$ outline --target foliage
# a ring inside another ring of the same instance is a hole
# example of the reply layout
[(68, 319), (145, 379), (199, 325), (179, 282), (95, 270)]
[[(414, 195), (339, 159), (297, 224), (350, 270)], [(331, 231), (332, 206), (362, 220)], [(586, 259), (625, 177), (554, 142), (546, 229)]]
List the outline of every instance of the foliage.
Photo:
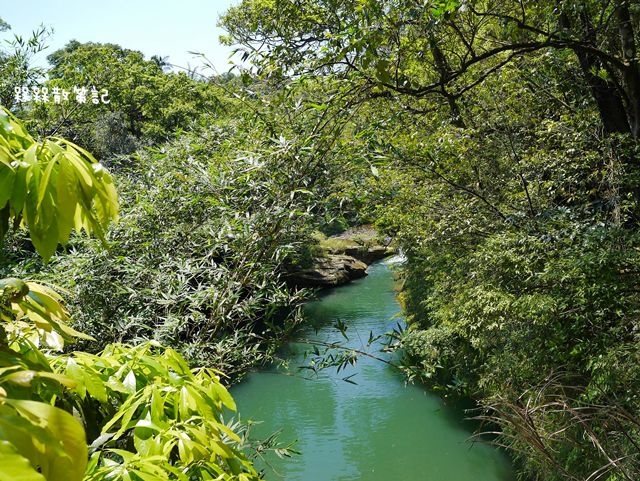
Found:
[[(638, 306), (634, 295), (638, 282), (627, 273), (637, 271), (637, 234), (624, 226), (634, 211), (629, 197), (622, 196), (619, 187), (629, 179), (611, 139), (596, 136), (597, 127), (589, 123), (590, 110), (549, 120), (546, 103), (526, 94), (508, 81), (522, 78), (516, 70), (505, 70), (499, 81), (486, 83), (487, 93), (478, 90), (473, 107), (483, 116), (482, 126), (474, 120), (474, 109), (464, 110), (476, 129), (438, 128), (418, 145), (404, 138), (389, 147), (398, 167), (385, 166), (377, 197), (384, 200), (379, 223), (393, 233), (409, 258), (402, 298), (412, 324), (403, 344), (413, 358), (423, 380), (445, 392), (484, 398), (492, 419), (502, 426), (508, 445), (533, 479), (601, 479), (615, 472), (624, 479), (633, 479), (638, 468), (634, 455), (638, 435), (633, 425), (640, 409), (634, 393), (636, 381), (613, 382), (623, 364), (632, 373), (637, 343)], [(561, 399), (539, 395), (535, 389), (559, 372), (566, 373), (560, 382), (568, 395)], [(608, 432), (608, 412), (629, 412), (626, 422)], [(506, 85), (517, 90), (517, 104), (504, 95)], [(497, 110), (490, 88), (504, 92)], [(525, 430), (524, 418), (535, 419), (535, 432)], [(584, 409), (591, 413), (579, 422), (574, 414)], [(545, 66), (543, 59), (536, 59), (535, 66)]]
[[(33, 380), (51, 380), (54, 384), (73, 386), (73, 381), (52, 372), (44, 355), (29, 338), (60, 347), (63, 340), (78, 334), (64, 323), (69, 319), (56, 293), (45, 287), (15, 279), (2, 280), (1, 313), (3, 324), (0, 342), (2, 357), (1, 405), (3, 477), (57, 480), (63, 479), (82, 480), (87, 458), (87, 450), (81, 425), (71, 414), (50, 404), (51, 399), (42, 399), (39, 395), (47, 386)], [(2, 235), (6, 233), (9, 220), (13, 218), (17, 226), (22, 220), (33, 232), (34, 245), (44, 258), (49, 258), (59, 242), (65, 242), (73, 228), (100, 233), (117, 214), (118, 204), (109, 174), (92, 168), (92, 156), (62, 140), (47, 140), (37, 144), (22, 125), (2, 108), (2, 161), (0, 173), (2, 180)], [(63, 205), (67, 212), (59, 210)]]
[[(0, 104), (11, 110), (16, 107), (16, 89), (29, 89), (37, 84), (44, 73), (42, 68), (32, 66), (30, 63), (33, 56), (46, 49), (46, 42), (52, 30), (42, 25), (33, 31), (31, 37), (27, 38), (19, 35), (14, 35), (12, 40), (6, 40), (8, 48), (0, 50)], [(11, 26), (0, 17), (0, 32), (11, 31)]]
[(582, 77), (590, 86), (606, 132), (629, 133), (637, 138), (639, 117), (634, 112), (640, 79), (636, 48), (638, 25), (637, 8), (624, 1), (545, 1), (532, 3), (519, 0), (484, 1), (480, 0), (415, 1), (329, 0), (309, 0), (293, 3), (282, 0), (245, 0), (242, 4), (230, 9), (222, 19), (222, 24), (229, 31), (228, 43), (239, 43), (245, 59), (250, 59), (260, 72), (267, 75), (323, 75), (332, 73), (349, 80), (354, 88), (371, 96), (425, 98), (439, 96), (448, 105), (453, 121), (462, 127), (460, 102), (465, 95), (504, 67), (522, 56), (546, 50), (571, 51), (579, 61)]
[[(148, 343), (136, 347), (113, 345), (97, 356), (79, 352), (68, 355), (52, 356), (47, 348), (62, 349), (64, 342), (79, 338), (92, 339), (68, 326), (69, 317), (60, 297), (53, 290), (35, 283), (9, 278), (0, 281), (0, 432), (0, 476), (4, 479), (55, 480), (110, 479), (132, 480), (201, 479), (258, 480), (258, 475), (244, 456), (234, 447), (241, 443), (240, 437), (222, 421), (223, 409), (234, 410), (236, 406), (215, 372), (204, 369), (192, 370), (176, 352)], [(117, 216), (118, 203), (109, 174), (102, 169), (92, 169), (92, 156), (70, 143), (62, 140), (37, 143), (28, 135), (21, 124), (2, 110), (2, 164), (4, 203), (5, 221), (24, 218), (38, 252), (48, 259), (59, 241), (65, 243), (72, 228), (102, 235), (106, 225)], [(68, 209), (71, 218), (61, 216), (62, 209)], [(47, 223), (35, 221), (47, 215)], [(65, 236), (57, 235), (64, 228)]]
[[(524, 476), (541, 481), (639, 478), (638, 273), (640, 194), (638, 168), (640, 121), (639, 11), (632, 1), (494, 1), (246, 0), (223, 16), (222, 23), (254, 68), (216, 86), (162, 71), (162, 62), (114, 45), (73, 43), (51, 56), (50, 86), (93, 85), (109, 89), (113, 103), (94, 109), (35, 108), (23, 113), (43, 133), (60, 130), (84, 145), (93, 143), (104, 158), (190, 130), (162, 147), (110, 160), (121, 180), (125, 209), (121, 223), (106, 236), (112, 247), (104, 252), (95, 241), (72, 237), (70, 256), (59, 256), (40, 276), (61, 281), (71, 290), (77, 327), (100, 339), (93, 351), (114, 340), (149, 339), (170, 343), (189, 358), (212, 362), (232, 374), (259, 360), (297, 322), (296, 309), (305, 294), (287, 290), (283, 274), (309, 257), (312, 232), (371, 220), (393, 237), (408, 259), (401, 298), (411, 327), (399, 335), (415, 376), (444, 393), (477, 397), (485, 407), (484, 418), (501, 428), (498, 441), (512, 450)], [(34, 371), (32, 389), (39, 395), (57, 381), (70, 385), (54, 399), (68, 411), (105, 397), (90, 437), (116, 433), (96, 446), (90, 473), (137, 477), (206, 476), (200, 455), (222, 426), (217, 417), (196, 432), (180, 404), (159, 424), (151, 372), (163, 372), (167, 392), (196, 381), (173, 378), (176, 354), (145, 343), (140, 349), (149, 371), (132, 371), (131, 348), (108, 347), (102, 355), (71, 355), (50, 368), (34, 345), (67, 340), (58, 299), (43, 287), (6, 280), (3, 315), (9, 319), (29, 313), (38, 331), (27, 322), (5, 333), (15, 337), (23, 371)], [(84, 218), (55, 216), (65, 191), (57, 188), (71, 158), (75, 179), (100, 186), (101, 177), (81, 163), (92, 159), (74, 145), (53, 139), (37, 143), (20, 130), (14, 138), (4, 119), (7, 160), (0, 165), (0, 183), (27, 180), (26, 200), (0, 189), (4, 219), (16, 218), (29, 228), (36, 248), (49, 257), (74, 227), (101, 232), (112, 213), (86, 199), (103, 199), (99, 191), (75, 190)], [(103, 383), (115, 378), (126, 388), (135, 376), (136, 393), (85, 380), (85, 393), (65, 360), (70, 359)], [(201, 381), (217, 406), (224, 401), (213, 376)], [(3, 403), (7, 415), (26, 417), (31, 405)], [(223, 457), (210, 461), (242, 477)], [(2, 443), (2, 454), (16, 460), (16, 449)], [(351, 362), (356, 354), (347, 352), (331, 363)], [(252, 476), (240, 454), (230, 454)], [(58, 455), (75, 446), (53, 445)], [(169, 434), (178, 424), (186, 429), (173, 438)], [(166, 459), (145, 458), (161, 449)]]
[(29, 230), (35, 247), (45, 260), (49, 259), (59, 243), (66, 244), (73, 229), (94, 233), (104, 239), (104, 231), (110, 220), (117, 218), (118, 201), (110, 174), (89, 153), (72, 143), (60, 138), (49, 138), (37, 143), (13, 116), (3, 109), (0, 113), (0, 128), (2, 135), (0, 141), (0, 242), (7, 232), (10, 218), (17, 225), (24, 224)]
[(317, 173), (331, 168), (310, 147), (313, 137), (304, 136), (310, 127), (291, 125), (276, 138), (267, 137), (261, 116), (256, 116), (245, 106), (235, 105), (236, 112), (244, 112), (245, 118), (217, 120), (217, 124), (183, 136), (159, 149), (140, 152), (133, 159), (121, 158), (112, 162), (119, 177), (124, 208), (120, 223), (109, 234), (109, 251), (102, 251), (94, 241), (74, 241), (74, 253), (56, 260), (49, 275), (71, 291), (77, 327), (100, 340), (98, 344), (86, 345), (87, 349), (95, 350), (110, 342), (135, 339), (154, 339), (174, 347), (197, 364), (214, 365), (229, 375), (240, 374), (270, 353), (278, 339), (284, 338), (299, 321), (298, 309), (306, 293), (290, 290), (285, 283), (286, 266), (298, 255), (312, 230), (324, 178)]
[(231, 43), (239, 43), (257, 73), (271, 79), (294, 77), (303, 82), (341, 85), (317, 102), (329, 109), (347, 109), (354, 115), (347, 129), (350, 143), (347, 168), (333, 183), (360, 211), (360, 216), (376, 219), (378, 226), (393, 236), (408, 259), (401, 298), (411, 326), (403, 336), (403, 347), (411, 359), (410, 372), (446, 394), (469, 395), (484, 401), (487, 417), (502, 428), (502, 442), (512, 449), (524, 478), (542, 480), (638, 479), (640, 471), (637, 457), (639, 412), (637, 364), (638, 336), (637, 272), (638, 268), (638, 100), (638, 10), (629, 2), (537, 2), (507, 1), (412, 2), (246, 0), (222, 17)]
[(116, 344), (108, 346), (99, 356), (80, 352), (55, 358), (52, 362), (61, 373), (76, 381), (78, 386), (68, 402), (79, 410), (85, 422), (91, 450), (91, 457), (85, 480), (122, 479), (224, 479), (243, 481), (258, 479), (257, 475), (245, 457), (235, 448), (243, 442), (233, 428), (222, 421), (223, 410), (235, 411), (235, 404), (215, 372), (205, 369), (190, 369), (182, 357), (170, 349), (161, 349), (157, 343), (146, 343), (134, 347)]
[[(576, 379), (567, 378), (565, 373), (550, 376), (545, 382), (523, 392), (521, 396), (514, 400), (496, 396), (490, 400), (491, 414), (480, 418), (503, 428), (500, 443), (523, 456), (530, 456), (529, 465), (531, 476), (570, 479), (585, 479), (581, 473), (589, 473), (590, 479), (634, 479), (639, 464), (637, 447), (638, 427), (637, 418), (622, 405), (590, 403), (581, 395), (582, 388)], [(585, 437), (590, 444), (588, 452), (584, 451)]]
[[(193, 128), (202, 114), (218, 112), (220, 105), (218, 99), (219, 91), (207, 80), (196, 80), (183, 73), (165, 72), (156, 60), (146, 60), (140, 52), (127, 49), (114, 44), (86, 43), (72, 41), (64, 47), (48, 56), (51, 67), (47, 72), (48, 80), (44, 85), (51, 95), (56, 88), (70, 92), (69, 102), (34, 104), (20, 114), (31, 122), (30, 126), (42, 135), (50, 135), (52, 131), (73, 140), (86, 148), (90, 148), (99, 158), (104, 159), (114, 155), (132, 153), (138, 147), (157, 143), (167, 139), (179, 131)], [(77, 103), (73, 87), (87, 88), (86, 103)], [(94, 103), (90, 92), (93, 87), (98, 93), (98, 104)]]

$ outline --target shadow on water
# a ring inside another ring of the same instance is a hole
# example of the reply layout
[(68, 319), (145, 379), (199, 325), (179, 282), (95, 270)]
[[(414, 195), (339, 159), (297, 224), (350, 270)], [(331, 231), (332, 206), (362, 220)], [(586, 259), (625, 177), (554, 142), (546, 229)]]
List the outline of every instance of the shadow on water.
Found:
[[(467, 442), (475, 425), (465, 420), (464, 406), (446, 406), (442, 399), (418, 386), (404, 384), (402, 376), (388, 364), (364, 357), (338, 374), (334, 369), (321, 371), (315, 380), (304, 379), (295, 367), (306, 363), (303, 353), (309, 346), (294, 342), (288, 347), (289, 369), (275, 368), (270, 372), (252, 374), (232, 391), (243, 419), (262, 421), (254, 430), (255, 438), (265, 437), (281, 429), (280, 439), (284, 442), (297, 441), (296, 448), (302, 455), (281, 459), (274, 457), (257, 466), (265, 469), (267, 479), (293, 481), (383, 481), (391, 480), (414, 481), (513, 481), (513, 475), (507, 458), (488, 444)], [(369, 333), (381, 334), (393, 328), (400, 320), (392, 273), (386, 262), (370, 266), (369, 276), (344, 287), (323, 293), (318, 300), (308, 304), (305, 310), (312, 325), (299, 336), (327, 342), (345, 342), (351, 349), (365, 349)], [(333, 326), (338, 319), (347, 325), (348, 342)], [(341, 378), (352, 375), (356, 385), (345, 382)]]

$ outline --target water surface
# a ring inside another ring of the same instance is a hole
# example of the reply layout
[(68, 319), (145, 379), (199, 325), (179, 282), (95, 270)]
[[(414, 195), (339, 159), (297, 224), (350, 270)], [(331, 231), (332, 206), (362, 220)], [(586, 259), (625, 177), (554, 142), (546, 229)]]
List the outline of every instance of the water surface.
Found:
[[(296, 367), (310, 363), (303, 353), (311, 349), (307, 344), (291, 343), (284, 354), (290, 359), (289, 369), (278, 368), (251, 374), (246, 381), (231, 389), (243, 418), (263, 422), (252, 429), (253, 437), (264, 438), (281, 429), (279, 439), (284, 442), (297, 441), (296, 448), (302, 454), (280, 460), (275, 454), (257, 462), (257, 468), (265, 470), (267, 480), (311, 481), (514, 481), (510, 465), (504, 454), (487, 444), (469, 442), (470, 427), (462, 412), (446, 406), (439, 397), (418, 386), (406, 386), (400, 373), (385, 363), (367, 358), (360, 358), (356, 365), (336, 373), (335, 369), (323, 371), (317, 377), (307, 370), (300, 371)], [(332, 290), (305, 308), (312, 327), (301, 333), (301, 338), (317, 339), (328, 342), (342, 341), (352, 348), (365, 350), (380, 356), (378, 349), (366, 346), (371, 331), (375, 335), (391, 330), (401, 319), (393, 288), (393, 277), (389, 261), (371, 265), (367, 277), (346, 286)], [(348, 342), (333, 326), (338, 319), (348, 326)], [(341, 379), (350, 375), (356, 386)]]

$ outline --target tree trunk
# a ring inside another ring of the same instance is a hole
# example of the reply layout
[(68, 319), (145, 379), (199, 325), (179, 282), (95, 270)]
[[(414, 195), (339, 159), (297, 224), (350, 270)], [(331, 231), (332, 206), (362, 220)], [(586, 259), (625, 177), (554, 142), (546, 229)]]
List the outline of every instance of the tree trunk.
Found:
[(457, 98), (446, 89), (446, 85), (450, 76), (452, 71), (445, 56), (433, 36), (429, 40), (432, 55), (433, 55), (436, 67), (439, 73), (442, 85), (442, 94), (447, 100), (451, 113), (452, 124), (457, 127), (461, 128), (465, 128), (465, 124), (457, 102)]
[[(632, 133), (627, 115), (627, 110), (623, 98), (623, 93), (614, 79), (607, 78), (600, 75), (602, 72), (611, 73), (597, 56), (577, 47), (574, 50), (599, 111), (605, 134), (622, 133)], [(580, 21), (583, 33), (583, 41), (592, 47), (597, 48), (597, 35), (588, 13), (584, 12), (580, 15)], [(563, 14), (560, 19), (563, 26), (568, 28), (571, 23), (567, 15)]]
[(640, 66), (636, 57), (636, 46), (630, 13), (627, 4), (618, 0), (617, 12), (618, 26), (620, 36), (622, 55), (625, 65), (622, 74), (622, 78), (626, 95), (627, 108), (628, 118), (632, 135), (634, 139), (640, 138)]
[(580, 64), (594, 99), (598, 108), (603, 127), (606, 134), (621, 133), (631, 133), (631, 128), (627, 116), (627, 111), (618, 87), (613, 81), (605, 79), (594, 73), (594, 70), (599, 71), (602, 67), (601, 62), (593, 56), (583, 51), (576, 51)]

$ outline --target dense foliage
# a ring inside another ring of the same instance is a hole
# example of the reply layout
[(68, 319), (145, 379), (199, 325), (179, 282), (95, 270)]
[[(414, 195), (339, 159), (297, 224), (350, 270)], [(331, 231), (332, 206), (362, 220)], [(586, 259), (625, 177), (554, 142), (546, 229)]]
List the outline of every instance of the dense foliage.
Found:
[(160, 59), (147, 60), (140, 52), (126, 49), (114, 44), (84, 43), (72, 41), (62, 49), (47, 56), (51, 67), (47, 72), (47, 80), (39, 87), (47, 90), (48, 102), (38, 101), (34, 98), (18, 105), (31, 128), (43, 135), (61, 135), (89, 149), (101, 160), (117, 154), (130, 153), (141, 147), (155, 144), (171, 137), (177, 132), (194, 128), (203, 113), (217, 114), (221, 105), (218, 99), (221, 91), (205, 79), (198, 79), (183, 72), (166, 72)]
[[(93, 339), (69, 326), (69, 316), (60, 296), (48, 287), (14, 278), (0, 279), (0, 360), (0, 476), (4, 479), (46, 480), (119, 479), (163, 480), (224, 479), (243, 481), (258, 479), (258, 475), (237, 447), (243, 441), (222, 419), (223, 409), (235, 410), (235, 404), (215, 372), (205, 369), (192, 370), (176, 352), (152, 342), (136, 346), (112, 345), (96, 356), (81, 352), (56, 356), (51, 353), (77, 338)], [(0, 172), (2, 186), (3, 238), (9, 221), (27, 226), (37, 252), (48, 259), (58, 243), (66, 243), (72, 230), (98, 234), (103, 238), (108, 223), (117, 218), (118, 204), (110, 174), (86, 152), (68, 141), (49, 139), (37, 143), (24, 129), (23, 125), (3, 109), (0, 122), (3, 156)]]
[(334, 79), (341, 84), (323, 100), (354, 115), (352, 154), (371, 162), (374, 178), (363, 184), (363, 171), (340, 179), (340, 189), (367, 215), (393, 236), (408, 258), (402, 298), (411, 325), (402, 343), (411, 360), (407, 371), (445, 393), (475, 397), (484, 408), (481, 417), (501, 427), (500, 442), (518, 459), (524, 480), (634, 480), (640, 476), (638, 372), (638, 152), (638, 12), (636, 2), (524, 2), (520, 1), (374, 2), (246, 0), (223, 18), (232, 42), (239, 42), (259, 73), (270, 78)]
[(116, 166), (124, 205), (121, 222), (109, 232), (109, 250), (101, 250), (99, 244), (89, 241), (75, 243), (74, 255), (59, 258), (52, 270), (58, 283), (65, 279), (74, 294), (77, 324), (104, 343), (119, 340), (154, 338), (177, 347), (190, 358), (221, 369), (229, 375), (243, 371), (261, 358), (269, 345), (269, 339), (285, 336), (297, 321), (298, 307), (302, 299), (299, 294), (288, 290), (282, 277), (284, 260), (294, 252), (309, 230), (305, 223), (315, 198), (305, 189), (308, 179), (296, 176), (294, 171), (309, 160), (295, 140), (277, 139), (262, 141), (255, 152), (240, 152), (235, 144), (236, 127), (229, 125), (223, 129), (213, 126), (154, 151), (141, 152), (130, 166), (125, 158)]
[[(74, 316), (73, 330), (55, 292), (32, 282), (3, 281), (4, 352), (12, 354), (2, 375), (2, 416), (49, 419), (58, 412), (61, 426), (43, 423), (38, 456), (0, 425), (0, 452), (21, 469), (38, 465), (50, 480), (60, 467), (45, 468), (49, 456), (85, 458), (85, 443), (55, 444), (49, 437), (59, 429), (79, 430), (67, 413), (80, 412), (90, 444), (89, 479), (253, 479), (257, 476), (238, 449), (242, 442), (220, 419), (221, 407), (234, 408), (214, 371), (188, 369), (181, 356), (235, 376), (265, 359), (299, 321), (297, 313), (305, 294), (286, 286), (287, 272), (309, 261), (314, 229), (331, 232), (350, 223), (375, 222), (407, 256), (401, 298), (410, 326), (402, 336), (407, 373), (445, 394), (476, 398), (480, 416), (517, 461), (522, 480), (620, 481), (640, 479), (639, 262), (640, 138), (640, 8), (631, 1), (413, 0), (245, 0), (222, 17), (222, 24), (250, 64), (237, 79), (196, 80), (188, 75), (165, 72), (162, 62), (116, 45), (73, 42), (51, 55), (47, 86), (70, 89), (76, 84), (109, 89), (111, 102), (73, 107), (38, 104), (13, 107), (44, 140), (37, 142), (10, 116), (0, 118), (0, 236), (7, 237), (0, 266), (4, 275), (29, 275), (64, 285)], [(37, 36), (0, 55), (1, 85), (35, 81), (26, 57), (39, 46)], [(106, 221), (115, 217), (116, 203), (111, 176), (77, 145), (45, 135), (58, 132), (104, 158), (120, 188), (121, 223), (105, 232)], [(44, 356), (45, 346), (58, 347), (83, 331), (79, 346), (92, 352)], [(82, 229), (97, 234), (97, 241), (70, 232)], [(34, 251), (53, 261), (43, 266)], [(35, 311), (37, 331), (27, 322)]]

